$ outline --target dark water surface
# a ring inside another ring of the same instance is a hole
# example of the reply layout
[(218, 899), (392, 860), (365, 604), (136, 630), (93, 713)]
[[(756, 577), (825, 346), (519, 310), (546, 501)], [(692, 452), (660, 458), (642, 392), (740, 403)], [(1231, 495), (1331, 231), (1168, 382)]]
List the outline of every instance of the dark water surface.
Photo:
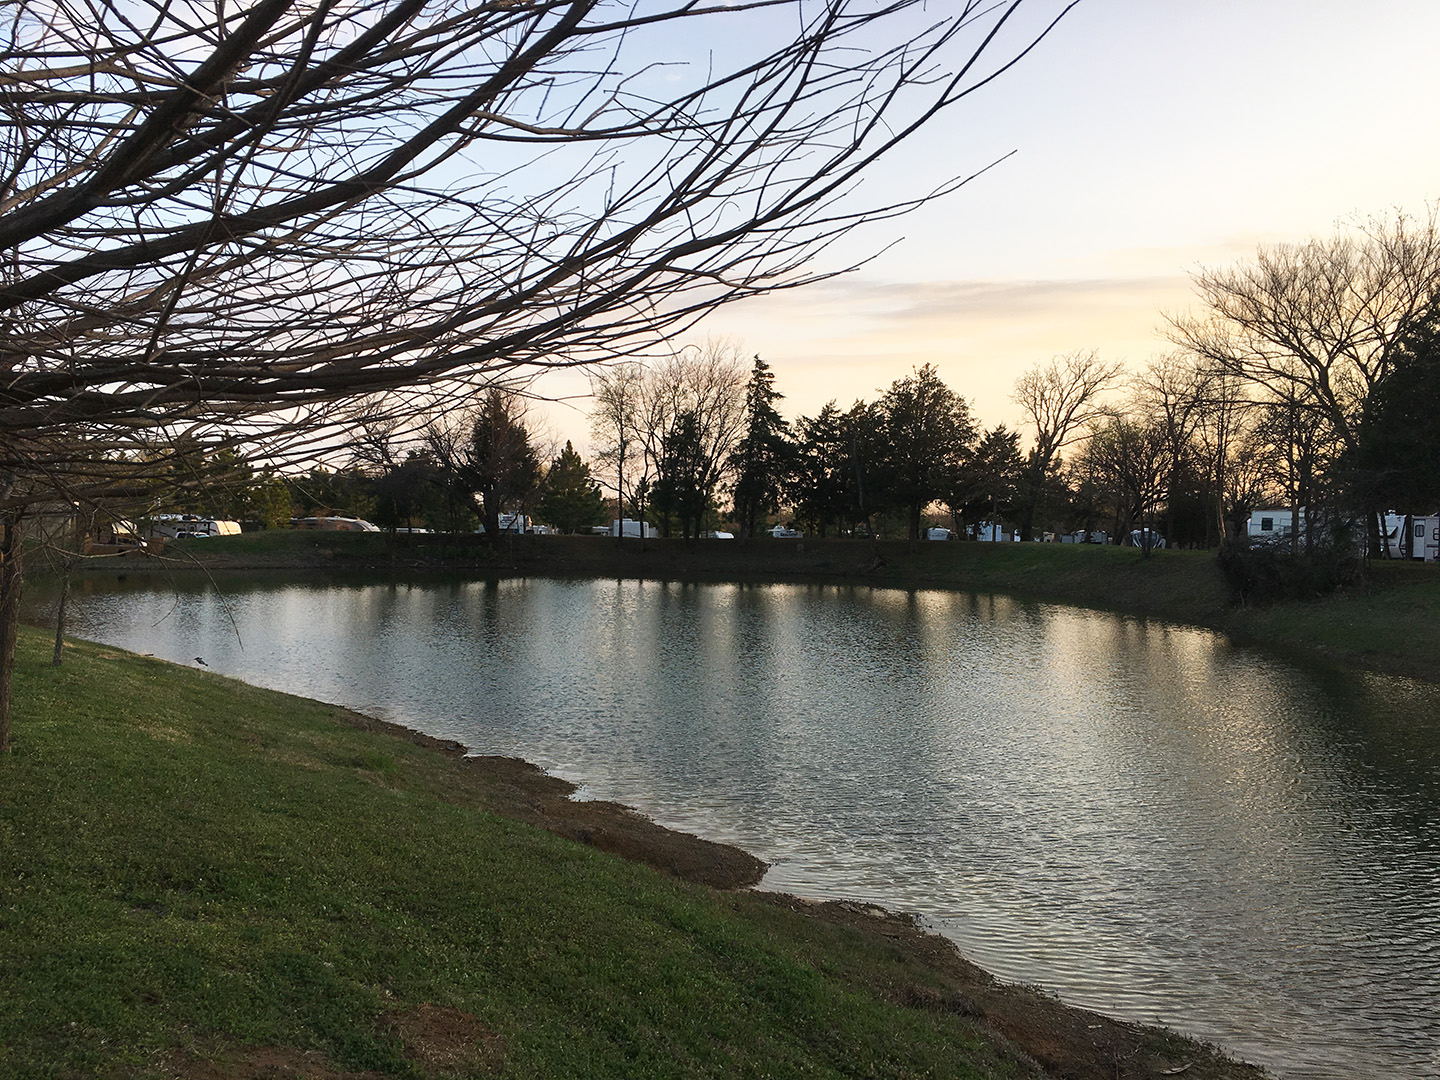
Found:
[(216, 672), (349, 706), (464, 742), (474, 752), (520, 755), (583, 785), (582, 794), (630, 803), (664, 823), (742, 846), (775, 864), (764, 885), (815, 897), (858, 897), (919, 914), (1001, 978), (1040, 984), (1070, 1002), (1196, 1034), (1288, 1078), (1438, 1077), (1440, 1065), (1440, 689), (1410, 680), (1292, 663), (1199, 629), (979, 594), (800, 585), (704, 585), (543, 579), (407, 584), (276, 583), (223, 585), (86, 582), (71, 612), (76, 634), (183, 662), (201, 655)]

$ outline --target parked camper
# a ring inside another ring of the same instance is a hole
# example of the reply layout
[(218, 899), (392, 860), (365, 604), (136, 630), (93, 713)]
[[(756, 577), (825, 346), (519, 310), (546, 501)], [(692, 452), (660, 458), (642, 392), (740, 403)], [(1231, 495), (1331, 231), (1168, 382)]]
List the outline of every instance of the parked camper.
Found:
[(1263, 546), (1276, 545), (1289, 542), (1294, 533), (1294, 514), (1290, 508), (1262, 508), (1251, 512), (1247, 525), (1247, 536), (1252, 546)]
[(926, 530), (926, 540), (952, 540), (954, 536), (950, 529), (942, 527), (933, 527)]
[(981, 522), (973, 527), (976, 540), (988, 542), (1012, 542), (1018, 537), (1012, 526), (991, 522)]
[(242, 531), (239, 523), (233, 520), (204, 518), (197, 515), (181, 514), (162, 514), (151, 518), (148, 535), (153, 538), (179, 539), (202, 538), (216, 536), (239, 535)]
[(1440, 561), (1440, 515), (1415, 516), (1412, 521), (1413, 539), (1411, 558), (1431, 562)]
[[(643, 538), (652, 538), (659, 536), (658, 529), (652, 524), (647, 522), (642, 523), (634, 519), (623, 519), (623, 536), (641, 538), (643, 533)], [(621, 536), (622, 522), (616, 519), (612, 519), (609, 535), (613, 537)]]
[(1138, 548), (1161, 549), (1165, 547), (1165, 537), (1154, 529), (1146, 527), (1139, 529), (1135, 529), (1131, 531), (1127, 542), (1129, 546)]
[(331, 531), (381, 532), (379, 528), (367, 520), (348, 517), (325, 516), (321, 517), (301, 517), (289, 519), (291, 529)]
[(1436, 561), (1440, 556), (1440, 515), (1415, 515), (1411, 517), (1407, 528), (1405, 516), (1390, 513), (1385, 515), (1385, 543), (1390, 557), (1427, 561)]

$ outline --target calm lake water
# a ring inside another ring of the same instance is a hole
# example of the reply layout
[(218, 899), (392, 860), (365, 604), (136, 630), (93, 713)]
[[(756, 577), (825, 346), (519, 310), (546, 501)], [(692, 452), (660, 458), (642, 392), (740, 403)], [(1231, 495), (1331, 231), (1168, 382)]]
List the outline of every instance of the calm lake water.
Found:
[(201, 655), (214, 671), (377, 714), (486, 752), (522, 756), (582, 785), (582, 795), (630, 803), (664, 823), (742, 846), (774, 864), (763, 885), (814, 897), (857, 897), (918, 914), (1001, 978), (1039, 984), (1070, 1002), (1196, 1034), (1287, 1078), (1440, 1077), (1440, 689), (1410, 680), (1296, 664), (1198, 629), (997, 596), (811, 585), (705, 585), (546, 579), (398, 584), (260, 583), (150, 584), (87, 580), (71, 608), (75, 634), (186, 663)]

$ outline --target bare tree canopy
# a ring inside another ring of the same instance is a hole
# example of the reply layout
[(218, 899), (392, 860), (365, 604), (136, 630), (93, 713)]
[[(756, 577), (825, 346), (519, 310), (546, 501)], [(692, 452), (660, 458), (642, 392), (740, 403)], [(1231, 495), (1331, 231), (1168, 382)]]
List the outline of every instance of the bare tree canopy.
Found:
[[(692, 344), (650, 365), (634, 361), (610, 366), (591, 373), (592, 408), (590, 419), (597, 461), (608, 486), (642, 518), (649, 499), (660, 512), (669, 515), (674, 508), (660, 504), (675, 500), (676, 468), (682, 469), (691, 496), (707, 503), (724, 478), (731, 452), (745, 429), (746, 369), (741, 348), (723, 339), (709, 339), (703, 345)], [(694, 532), (696, 515), (676, 513), (687, 536)]]
[(1123, 370), (1121, 363), (1103, 363), (1093, 349), (1055, 357), (1045, 365), (1037, 365), (1017, 380), (1013, 397), (1035, 429), (1036, 443), (1028, 458), (1025, 475), (1026, 494), (1022, 512), (1021, 528), (1023, 540), (1031, 539), (1035, 515), (1045, 484), (1059, 451), (1080, 437), (1104, 413), (1099, 401), (1100, 395), (1113, 386)]
[(1034, 366), (1017, 380), (1013, 397), (1036, 430), (1036, 453), (1048, 466), (1058, 452), (1085, 432), (1086, 427), (1104, 413), (1097, 397), (1114, 385), (1124, 367), (1117, 362), (1103, 363), (1094, 349), (1054, 357), (1048, 364)]
[[(20, 565), (14, 530), (26, 508), (62, 490), (65, 503), (111, 490), (181, 444), (242, 447), (249, 456), (313, 455), (347, 419), (335, 403), (380, 394), (393, 414), (406, 407), (401, 392), (462, 392), (550, 367), (622, 356), (726, 301), (823, 277), (813, 258), (860, 220), (902, 211), (934, 192), (863, 209), (849, 196), (876, 160), (1022, 57), (1074, 2), (1024, 0), (1042, 13), (1039, 23), (1014, 18), (1023, 0), (960, 0), (933, 14), (922, 0), (345, 0), (227, 2), (223, 0), (10, 0), (0, 36), (0, 525), (0, 751), (7, 749), (8, 699)], [(687, 47), (698, 62), (677, 71), (669, 59)]]
[[(0, 466), (18, 467), (88, 449), (152, 442), (178, 431), (243, 440), (313, 429), (328, 403), (359, 395), (622, 355), (638, 336), (680, 327), (719, 302), (820, 277), (810, 261), (821, 247), (868, 215), (843, 198), (875, 159), (1014, 62), (1073, 5), (1056, 0), (1020, 41), (1011, 34), (1020, 0), (927, 11), (921, 0), (776, 0), (710, 5), (689, 0), (356, 0), (165, 4), (139, 0), (21, 0), (8, 6), (0, 52), (0, 253)], [(712, 35), (741, 30), (714, 67), (674, 79), (658, 60), (673, 51), (678, 34)], [(742, 33), (761, 14), (772, 34)], [(794, 33), (774, 37), (783, 12)]]
[(1393, 366), (1398, 341), (1415, 326), (1440, 292), (1440, 224), (1433, 206), (1420, 218), (1401, 213), (1352, 224), (1334, 238), (1259, 248), (1255, 260), (1229, 269), (1201, 270), (1194, 278), (1206, 315), (1172, 318), (1172, 339), (1219, 368), (1261, 389), (1271, 400), (1315, 411), (1352, 454), (1358, 447), (1359, 427), (1368, 397)]

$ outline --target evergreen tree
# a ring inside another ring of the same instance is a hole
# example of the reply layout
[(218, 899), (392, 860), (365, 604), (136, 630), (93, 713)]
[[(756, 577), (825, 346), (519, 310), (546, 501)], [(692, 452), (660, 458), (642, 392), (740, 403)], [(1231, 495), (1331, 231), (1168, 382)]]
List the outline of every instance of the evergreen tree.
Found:
[(801, 417), (798, 422), (798, 435), (788, 494), (798, 519), (807, 531), (820, 536), (870, 519), (871, 506), (867, 501), (867, 490), (873, 479), (878, 453), (874, 407), (859, 400), (843, 414), (831, 400), (815, 417)]
[(707, 482), (702, 440), (698, 421), (694, 410), (686, 410), (678, 414), (663, 441), (651, 505), (660, 516), (663, 535), (669, 536), (675, 523), (679, 524), (682, 536), (686, 539), (698, 536), (710, 507), (713, 491)]
[(904, 512), (910, 540), (919, 540), (923, 510), (931, 503), (946, 496), (956, 485), (962, 458), (976, 433), (966, 402), (947, 387), (932, 365), (925, 365), (908, 378), (894, 382), (878, 404), (879, 442), (883, 455), (879, 488), (885, 502)]
[(521, 397), (498, 386), (488, 389), (474, 408), (463, 415), (460, 424), (435, 423), (426, 432), (428, 447), (443, 475), (443, 482), (471, 504), (492, 541), (498, 536), (500, 514), (520, 504), (533, 493), (540, 480), (540, 467), (524, 421), (525, 409)]
[(358, 469), (353, 468), (331, 471), (318, 464), (302, 475), (287, 477), (292, 502), (301, 517), (327, 516), (371, 518), (375, 512), (370, 478)]
[(572, 443), (567, 440), (564, 448), (552, 463), (543, 483), (538, 513), (542, 521), (564, 533), (573, 533), (605, 522), (607, 516), (604, 499), (599, 487), (591, 478), (590, 467), (574, 449)]
[(374, 523), (392, 532), (400, 528), (413, 528), (417, 519), (429, 519), (438, 507), (443, 483), (438, 466), (429, 454), (411, 451), (400, 464), (386, 470), (373, 481)]
[(801, 416), (797, 424), (798, 437), (790, 486), (790, 500), (805, 531), (823, 537), (831, 527), (837, 527), (845, 511), (850, 455), (840, 412), (832, 398), (815, 417)]
[(1026, 462), (1019, 450), (1019, 432), (1010, 430), (1002, 424), (987, 432), (964, 454), (956, 475), (956, 483), (945, 499), (957, 531), (963, 532), (969, 525), (998, 514), (1011, 515), (1018, 494)]
[(1392, 369), (1372, 392), (1363, 423), (1358, 457), (1361, 482), (1370, 489), (1375, 503), (1408, 513), (1430, 514), (1440, 505), (1440, 312), (1431, 313), (1401, 341)]
[(743, 536), (753, 537), (766, 516), (779, 510), (779, 498), (794, 464), (795, 452), (788, 425), (773, 404), (784, 397), (774, 387), (774, 373), (757, 354), (746, 391), (746, 433), (730, 456), (729, 467), (734, 475), (734, 516)]

